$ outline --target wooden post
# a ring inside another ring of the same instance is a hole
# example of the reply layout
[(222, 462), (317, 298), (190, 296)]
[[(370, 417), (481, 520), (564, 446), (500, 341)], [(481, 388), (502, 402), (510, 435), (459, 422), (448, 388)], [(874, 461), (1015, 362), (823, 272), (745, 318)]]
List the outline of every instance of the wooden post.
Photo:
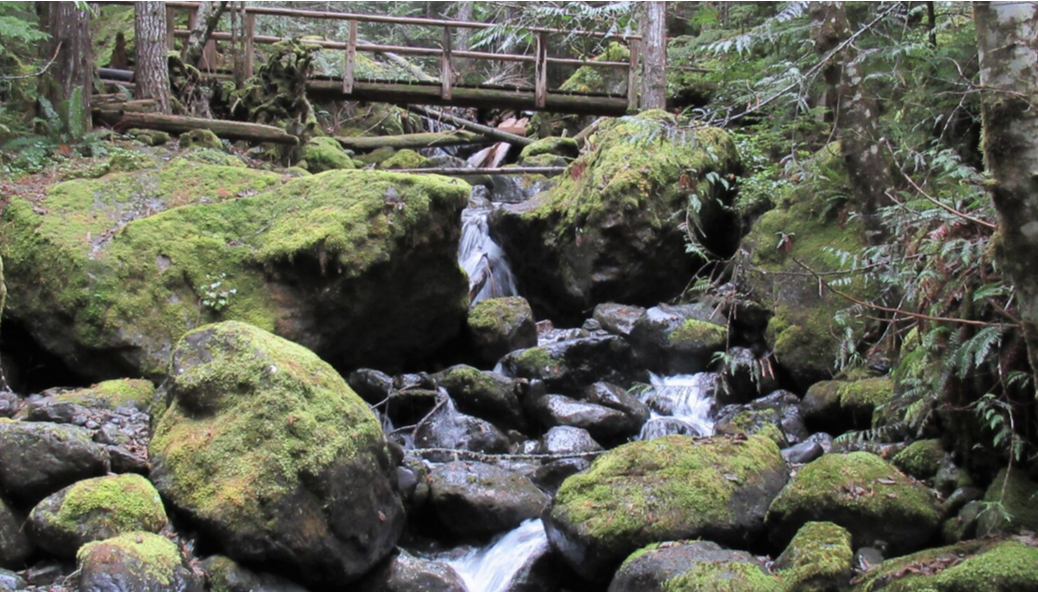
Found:
[(244, 18), (245, 54), (245, 78), (249, 78), (253, 76), (254, 60), (254, 54), (255, 21), (256, 17), (255, 13), (246, 12)]
[(167, 39), (168, 47), (170, 50), (174, 49), (175, 40), (174, 35), (176, 22), (175, 21), (175, 8), (167, 5), (166, 10), (166, 17)]
[(628, 76), (628, 111), (636, 111), (638, 108), (638, 93), (639, 89), (638, 78), (638, 68), (639, 64), (641, 39), (632, 39), (630, 42), (630, 56)]
[(452, 49), (452, 27), (444, 27), (443, 34), (443, 47), (441, 63), (441, 98), (449, 101), (452, 97), (452, 84), (453, 72), (451, 55)]
[(353, 92), (357, 39), (358, 36), (357, 29), (358, 22), (354, 19), (348, 20), (348, 36), (343, 75), (343, 93), (348, 95)]
[[(188, 24), (187, 28), (189, 32), (194, 29), (198, 19), (199, 8), (194, 7), (189, 9)], [(186, 60), (188, 49), (188, 43), (185, 39), (181, 53), (181, 57)], [(171, 38), (170, 43), (172, 49), (172, 40)]]
[(547, 33), (543, 31), (537, 31), (535, 71), (535, 104), (537, 108), (545, 108), (547, 97)]

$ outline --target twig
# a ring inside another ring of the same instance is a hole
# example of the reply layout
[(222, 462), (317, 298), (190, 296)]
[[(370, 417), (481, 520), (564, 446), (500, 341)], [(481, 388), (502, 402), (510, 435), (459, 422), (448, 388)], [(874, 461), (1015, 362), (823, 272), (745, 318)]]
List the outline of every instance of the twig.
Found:
[(32, 74), (12, 76), (0, 76), (0, 79), (7, 80), (12, 80), (32, 78), (42, 76), (51, 66), (55, 62), (64, 41), (59, 41), (56, 47), (53, 55), (43, 68), (37, 72)]

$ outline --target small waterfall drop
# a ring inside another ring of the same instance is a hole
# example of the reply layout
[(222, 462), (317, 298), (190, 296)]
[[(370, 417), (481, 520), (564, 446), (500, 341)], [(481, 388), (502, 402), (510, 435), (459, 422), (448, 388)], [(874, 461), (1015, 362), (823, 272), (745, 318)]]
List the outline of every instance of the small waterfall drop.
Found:
[(516, 280), (502, 248), (490, 237), (488, 218), (494, 207), (488, 202), (473, 199), (462, 214), (463, 227), (459, 251), (459, 262), (470, 278), (470, 300), (473, 304), (484, 299), (517, 295)]
[(532, 519), (524, 522), (518, 527), (484, 546), (473, 548), (451, 558), (437, 559), (451, 566), (461, 577), (469, 592), (503, 592), (534, 555), (547, 549), (548, 541), (542, 522), (538, 519)]
[(650, 419), (643, 427), (639, 436), (639, 440), (648, 440), (672, 434), (683, 434), (693, 436), (709, 436), (714, 434), (714, 424), (711, 413), (719, 377), (716, 373), (704, 372), (690, 375), (660, 376), (650, 373), (651, 387), (640, 397), (651, 409)]

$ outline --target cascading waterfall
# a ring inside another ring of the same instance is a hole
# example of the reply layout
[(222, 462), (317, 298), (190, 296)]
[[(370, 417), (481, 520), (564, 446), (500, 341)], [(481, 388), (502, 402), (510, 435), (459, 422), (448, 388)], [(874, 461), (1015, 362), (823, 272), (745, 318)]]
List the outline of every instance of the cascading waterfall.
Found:
[(531, 557), (546, 550), (549, 544), (541, 519), (532, 519), (524, 522), (517, 528), (484, 546), (472, 548), (460, 555), (438, 559), (452, 567), (461, 577), (469, 592), (502, 592), (507, 589), (515, 577)]
[(711, 417), (715, 391), (717, 387), (719, 378), (716, 373), (704, 372), (690, 375), (660, 376), (650, 373), (651, 388), (642, 394), (641, 398), (651, 409), (650, 419), (642, 428), (639, 439), (647, 440), (673, 434), (684, 434), (692, 436), (709, 436), (714, 434), (714, 423)]
[(470, 300), (473, 304), (484, 299), (517, 295), (516, 281), (502, 248), (490, 237), (488, 219), (492, 205), (470, 205), (462, 214), (463, 226), (459, 254), (459, 262), (470, 278)]

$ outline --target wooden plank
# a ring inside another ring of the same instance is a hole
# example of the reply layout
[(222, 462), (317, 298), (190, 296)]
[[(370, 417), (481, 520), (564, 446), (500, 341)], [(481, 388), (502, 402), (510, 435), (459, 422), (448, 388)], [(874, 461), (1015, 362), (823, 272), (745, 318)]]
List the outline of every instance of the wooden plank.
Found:
[(269, 142), (294, 145), (298, 143), (298, 139), (277, 127), (259, 124), (147, 113), (143, 113), (115, 110), (102, 109), (94, 111), (95, 117), (102, 122), (121, 129), (137, 128), (154, 129), (175, 133), (182, 133), (199, 129), (208, 129), (219, 137), (234, 140), (244, 140), (256, 142)]
[(539, 109), (545, 109), (547, 98), (547, 37), (546, 33), (541, 32), (536, 34), (536, 51), (535, 74), (535, 106)]
[(641, 40), (632, 40), (630, 43), (630, 57), (628, 75), (628, 93), (627, 97), (629, 108), (633, 110), (637, 108), (639, 86), (638, 81), (640, 49)]
[(361, 137), (347, 137), (339, 136), (335, 138), (344, 148), (367, 151), (385, 147), (391, 147), (395, 149), (437, 147), (495, 143), (500, 140), (488, 137), (481, 134), (465, 131), (457, 130), (453, 131), (418, 133), (400, 135)]
[(343, 76), (343, 93), (350, 94), (353, 90), (357, 46), (358, 30), (358, 23), (355, 19), (348, 21), (348, 33)]
[(442, 39), (441, 74), (441, 98), (449, 101), (452, 97), (452, 87), (453, 71), (451, 55), (452, 51), (452, 40), (451, 27), (444, 27)]
[(244, 19), (245, 55), (245, 77), (249, 78), (253, 76), (254, 70), (255, 21), (256, 19), (256, 14), (247, 12)]
[(175, 9), (167, 5), (166, 12), (167, 38), (168, 49), (173, 51), (175, 42), (175, 32), (176, 28), (175, 17)]

